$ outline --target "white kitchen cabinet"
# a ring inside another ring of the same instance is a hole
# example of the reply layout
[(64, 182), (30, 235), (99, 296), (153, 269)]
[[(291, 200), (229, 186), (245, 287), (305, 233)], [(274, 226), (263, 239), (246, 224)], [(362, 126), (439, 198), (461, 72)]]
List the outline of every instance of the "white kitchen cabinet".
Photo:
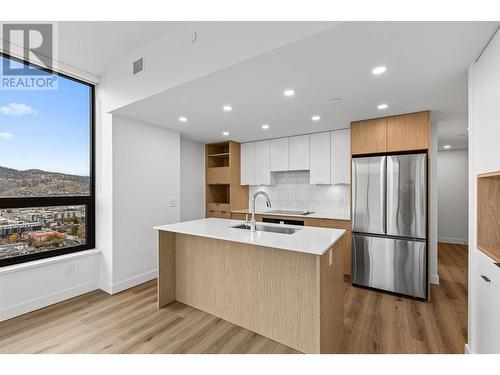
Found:
[(477, 173), (488, 173), (500, 170), (500, 147), (498, 147), (500, 136), (500, 93), (500, 76), (499, 72), (500, 56), (500, 37), (497, 35), (491, 42), (477, 63), (473, 65), (470, 86), (472, 91), (470, 108), (471, 112), (473, 130), (476, 137), (476, 165)]
[(491, 353), (500, 354), (500, 322), (497, 320), (500, 315), (500, 288), (491, 281), (488, 282), (489, 276), (482, 274), (479, 269), (476, 278), (477, 287), (476, 296), (476, 307), (477, 315), (475, 320), (477, 325), (476, 330), (476, 352), (484, 354)]
[(331, 172), (331, 139), (330, 132), (323, 133), (310, 134), (310, 184), (330, 184), (331, 178), (330, 176)]
[(284, 171), (288, 170), (289, 165), (288, 161), (289, 155), (289, 138), (280, 138), (276, 139), (272, 139), (270, 142), (270, 171)]
[(341, 183), (346, 184), (350, 183), (350, 129), (344, 129), (331, 132), (331, 183), (332, 185)]
[(251, 143), (245, 143), (241, 144), (240, 153), (240, 185), (254, 185), (255, 177), (255, 143), (253, 142)]
[(255, 176), (254, 185), (267, 185), (271, 184), (270, 161), (270, 140), (265, 140), (263, 141), (255, 142), (255, 156), (254, 160), (255, 164)]
[(310, 155), (309, 151), (310, 141), (310, 135), (305, 135), (301, 136), (289, 137), (289, 147), (288, 170), (309, 170), (310, 166)]

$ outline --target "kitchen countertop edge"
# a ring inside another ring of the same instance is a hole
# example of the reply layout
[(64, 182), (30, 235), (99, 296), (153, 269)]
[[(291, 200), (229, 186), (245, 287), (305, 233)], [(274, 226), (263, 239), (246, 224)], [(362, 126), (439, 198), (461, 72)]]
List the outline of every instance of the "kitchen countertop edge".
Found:
[(338, 229), (318, 227), (305, 227), (290, 225), (267, 223), (265, 225), (295, 228), (300, 229), (299, 236), (293, 238), (281, 237), (285, 235), (271, 232), (254, 232), (259, 234), (256, 236), (249, 231), (233, 228), (230, 227), (244, 223), (244, 221), (228, 219), (207, 218), (196, 220), (156, 226), (152, 228), (156, 230), (216, 239), (246, 244), (296, 252), (320, 256), (322, 255), (329, 249), (344, 235), (346, 231), (342, 229)]

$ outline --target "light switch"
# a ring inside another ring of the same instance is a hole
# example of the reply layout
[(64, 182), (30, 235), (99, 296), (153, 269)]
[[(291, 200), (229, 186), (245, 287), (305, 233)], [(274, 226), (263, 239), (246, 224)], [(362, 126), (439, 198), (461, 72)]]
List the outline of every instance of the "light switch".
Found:
[(168, 206), (171, 207), (176, 207), (176, 200), (175, 198), (171, 198)]

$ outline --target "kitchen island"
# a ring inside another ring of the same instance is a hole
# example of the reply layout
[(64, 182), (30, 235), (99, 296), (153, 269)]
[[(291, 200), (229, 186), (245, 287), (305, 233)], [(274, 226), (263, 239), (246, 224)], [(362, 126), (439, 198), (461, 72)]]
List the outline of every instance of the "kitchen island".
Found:
[(154, 227), (158, 230), (158, 308), (174, 301), (184, 303), (255, 332), (305, 353), (338, 353), (343, 324), (343, 253), (349, 242), (344, 230), (336, 229), (273, 224), (269, 223), (255, 232), (234, 227), (242, 226), (244, 221), (210, 218)]

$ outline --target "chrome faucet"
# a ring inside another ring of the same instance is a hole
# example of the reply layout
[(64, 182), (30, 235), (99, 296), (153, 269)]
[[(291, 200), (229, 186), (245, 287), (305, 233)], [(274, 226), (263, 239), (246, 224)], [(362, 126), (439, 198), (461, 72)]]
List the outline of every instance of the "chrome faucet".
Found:
[(255, 201), (258, 195), (263, 195), (265, 198), (267, 207), (271, 207), (271, 202), (269, 197), (267, 193), (263, 191), (258, 191), (252, 195), (251, 202), (252, 214), (250, 224), (250, 229), (253, 233), (256, 229), (255, 210)]

